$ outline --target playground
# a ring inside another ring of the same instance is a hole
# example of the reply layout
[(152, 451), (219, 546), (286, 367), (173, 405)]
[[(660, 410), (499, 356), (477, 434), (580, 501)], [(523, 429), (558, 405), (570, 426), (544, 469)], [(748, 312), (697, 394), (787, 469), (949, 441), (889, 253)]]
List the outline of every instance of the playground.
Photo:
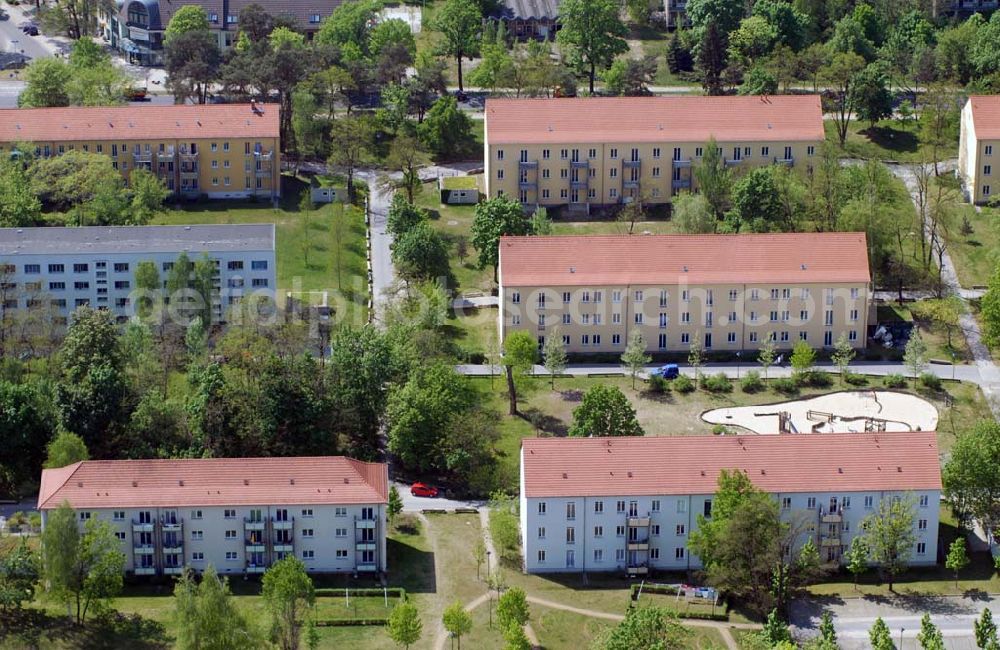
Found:
[(934, 405), (918, 396), (894, 391), (858, 390), (837, 392), (810, 398), (764, 405), (720, 408), (707, 411), (702, 414), (702, 419), (708, 423), (740, 428), (756, 434), (852, 432), (856, 433), (886, 431), (933, 431), (937, 429), (938, 413)]

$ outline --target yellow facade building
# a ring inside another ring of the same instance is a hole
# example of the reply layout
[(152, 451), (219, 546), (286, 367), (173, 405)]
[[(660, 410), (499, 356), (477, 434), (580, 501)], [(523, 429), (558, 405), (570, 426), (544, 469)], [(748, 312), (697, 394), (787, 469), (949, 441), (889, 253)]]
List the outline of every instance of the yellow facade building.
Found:
[(519, 329), (537, 337), (540, 347), (549, 336), (560, 336), (568, 353), (622, 353), (633, 331), (641, 332), (649, 352), (686, 352), (696, 343), (707, 352), (735, 352), (758, 349), (769, 337), (778, 349), (789, 349), (801, 339), (815, 348), (832, 348), (842, 335), (857, 349), (866, 345), (872, 297), (865, 233), (789, 233), (779, 234), (502, 237), (499, 248), (500, 339)]
[(274, 200), (280, 196), (280, 156), (279, 109), (276, 104), (247, 104), (44, 108), (0, 110), (0, 153), (29, 146), (38, 157), (56, 156), (75, 149), (108, 156), (127, 181), (132, 171), (141, 168), (154, 172), (175, 195), (194, 198), (204, 196), (215, 199), (258, 197)]
[(726, 164), (737, 170), (753, 166), (780, 164), (809, 167), (825, 137), (819, 96), (712, 97), (702, 96), (602, 98), (488, 99), (485, 108), (485, 173), (488, 197), (504, 195), (516, 198), (529, 209), (535, 206), (563, 206), (587, 212), (593, 206), (608, 206), (638, 200), (654, 204), (669, 202), (671, 196), (693, 187), (692, 167), (703, 157), (705, 142), (714, 137)]
[(982, 204), (989, 202), (1000, 192), (1000, 182), (994, 181), (993, 165), (998, 165), (998, 175), (1000, 175), (1000, 96), (970, 96), (961, 113), (961, 122), (958, 173), (967, 196), (973, 203)]

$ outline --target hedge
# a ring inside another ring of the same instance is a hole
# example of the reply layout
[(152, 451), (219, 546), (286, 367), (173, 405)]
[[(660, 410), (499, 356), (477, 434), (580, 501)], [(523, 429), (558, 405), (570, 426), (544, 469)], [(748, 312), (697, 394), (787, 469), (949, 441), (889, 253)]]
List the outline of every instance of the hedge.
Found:
[(318, 627), (363, 626), (385, 626), (389, 618), (352, 618), (350, 619), (323, 619), (315, 620), (314, 624)]

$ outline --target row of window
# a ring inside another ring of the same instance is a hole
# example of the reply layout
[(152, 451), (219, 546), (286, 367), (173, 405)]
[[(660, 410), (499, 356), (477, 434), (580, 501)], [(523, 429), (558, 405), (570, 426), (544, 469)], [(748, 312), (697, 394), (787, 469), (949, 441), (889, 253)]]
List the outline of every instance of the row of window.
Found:
[[(75, 144), (58, 144), (54, 148), (48, 144), (35, 147), (35, 156), (50, 157), (53, 153), (62, 154), (75, 149)], [(153, 151), (153, 145), (149, 143), (132, 143), (132, 156), (139, 156), (151, 155)], [(253, 143), (244, 141), (244, 155), (259, 154), (264, 153), (264, 144), (259, 141)], [(116, 158), (119, 154), (119, 150), (124, 156), (129, 154), (129, 143), (110, 143), (110, 155)], [(181, 144), (181, 154), (198, 154), (198, 143), (193, 142), (189, 145)], [(163, 154), (168, 154), (173, 151), (173, 146), (168, 151), (166, 143), (158, 143), (156, 153)], [(104, 154), (104, 143), (95, 143), (95, 153)], [(226, 141), (222, 143), (222, 152), (230, 152), (230, 142)], [(212, 142), (209, 149), (213, 152), (218, 152), (220, 143)], [(89, 144), (82, 144), (81, 147), (84, 152), (89, 152), (90, 148)]]
[[(602, 345), (602, 334), (582, 334), (580, 338), (580, 344), (585, 347), (589, 346), (598, 347)], [(786, 331), (777, 332), (771, 331), (768, 339), (773, 342), (790, 342), (790, 332)], [(660, 333), (657, 338), (657, 348), (663, 350), (669, 349), (667, 334)], [(714, 338), (711, 332), (704, 333), (703, 347), (710, 350), (713, 346)], [(824, 336), (824, 347), (833, 347), (833, 331), (825, 331)], [(611, 335), (611, 346), (622, 346), (622, 334), (615, 333)], [(680, 335), (680, 345), (687, 345), (691, 344), (691, 334), (683, 331)], [(726, 332), (726, 344), (737, 344), (737, 332)], [(748, 334), (748, 343), (753, 344), (759, 343), (760, 338), (758, 332), (753, 331)], [(858, 340), (858, 330), (849, 330), (847, 333), (848, 341), (853, 343)], [(572, 345), (572, 338), (568, 335), (562, 335), (563, 345), (568, 346)], [(808, 341), (808, 332), (801, 330), (798, 334), (798, 340)], [(538, 336), (538, 343), (539, 349), (543, 349), (545, 342), (545, 336)], [(515, 317), (512, 324), (516, 325), (520, 322), (519, 317)]]
[[(23, 265), (23, 273), (29, 275), (40, 274), (43, 265), (36, 263), (31, 263)], [(47, 264), (47, 273), (52, 274), (64, 274), (67, 266), (61, 263)], [(117, 262), (112, 264), (114, 273), (128, 273), (130, 269), (130, 264), (126, 262)], [(90, 263), (74, 263), (72, 267), (74, 273), (81, 274), (90, 272)], [(244, 260), (232, 260), (226, 263), (229, 271), (244, 270)], [(251, 270), (268, 270), (268, 260), (252, 260), (251, 265)], [(96, 262), (94, 265), (99, 277), (106, 277), (107, 262)], [(16, 265), (8, 264), (3, 266), (3, 271), (7, 273), (16, 273)], [(167, 271), (173, 268), (174, 262), (162, 262), (162, 270)], [(219, 260), (212, 260), (215, 266), (219, 266)]]
[[(752, 159), (753, 155), (753, 148), (749, 146), (734, 146), (732, 150), (732, 160)], [(580, 149), (570, 149), (564, 148), (559, 150), (559, 160), (570, 160), (574, 162), (581, 162)], [(629, 153), (629, 161), (638, 163), (641, 159), (639, 148), (630, 148)], [(672, 161), (684, 161), (683, 152), (681, 147), (674, 147)], [(598, 156), (598, 148), (588, 148), (585, 160), (596, 160)], [(530, 162), (528, 149), (520, 149), (519, 154), (519, 162), (526, 163)], [(783, 146), (783, 160), (791, 160), (793, 156), (793, 148), (789, 146)], [(771, 156), (769, 146), (760, 146), (760, 157), (767, 159)], [(662, 147), (652, 147), (652, 159), (662, 159)], [(609, 147), (609, 158), (613, 160), (619, 159), (619, 149), (615, 147)], [(547, 148), (542, 150), (542, 160), (550, 160), (552, 156), (552, 150)], [(505, 160), (505, 150), (498, 147), (496, 157), (499, 162)], [(703, 157), (703, 147), (699, 146), (695, 148), (695, 158)], [(807, 156), (815, 156), (815, 146), (807, 145)], [(721, 156), (724, 152), (724, 147), (717, 147), (717, 153)]]
[[(574, 549), (568, 549), (566, 552), (566, 568), (571, 568), (575, 567), (575, 558), (576, 554)], [(605, 560), (604, 553), (604, 549), (593, 549), (593, 558), (595, 563), (600, 563)], [(674, 548), (674, 554), (675, 560), (683, 560), (686, 556), (686, 548), (682, 546)], [(625, 549), (615, 549), (615, 562), (620, 563), (625, 561), (626, 555)], [(537, 550), (537, 564), (545, 564), (547, 561), (547, 550)], [(660, 549), (655, 547), (649, 548), (649, 560), (660, 560)]]
[[(579, 313), (578, 325), (587, 325), (602, 326), (603, 313)], [(772, 310), (770, 314), (770, 323), (780, 322), (786, 323), (791, 321), (791, 312), (787, 310), (782, 311)], [(669, 314), (660, 311), (658, 321), (660, 329), (666, 329), (670, 321)], [(721, 322), (722, 326), (739, 324), (737, 312), (730, 312), (727, 320)], [(713, 312), (705, 312), (702, 325), (707, 328), (713, 327), (714, 317)], [(834, 325), (834, 310), (825, 310), (824, 324), (828, 326)], [(851, 309), (848, 313), (849, 322), (858, 322), (860, 313), (858, 309)], [(615, 312), (611, 314), (611, 325), (622, 324), (621, 312)], [(799, 315), (800, 324), (806, 324), (809, 320), (809, 310), (800, 310)], [(537, 314), (537, 322), (540, 329), (544, 328), (547, 323), (547, 314)], [(645, 321), (643, 312), (633, 314), (633, 322), (638, 325), (642, 325)], [(682, 312), (680, 316), (681, 323), (689, 325), (692, 321), (690, 312)], [(754, 311), (750, 311), (748, 322), (754, 324), (760, 322), (760, 315)], [(572, 324), (572, 314), (564, 313), (561, 317), (561, 324), (566, 325)], [(515, 313), (511, 316), (513, 325), (520, 324), (520, 315)]]
[[(263, 522), (263, 509), (254, 508), (247, 511), (247, 519), (251, 522)], [(137, 515), (137, 523), (143, 524), (148, 523), (153, 523), (153, 516), (152, 511), (139, 511)], [(285, 508), (274, 509), (274, 520), (279, 521), (289, 521), (289, 510)], [(231, 520), (239, 518), (239, 511), (234, 508), (226, 508), (223, 512), (223, 518)], [(360, 509), (362, 519), (374, 519), (375, 508), (369, 507), (364, 507)], [(177, 512), (169, 511), (163, 514), (163, 521), (167, 523), (177, 523)], [(126, 521), (126, 511), (123, 510), (112, 511), (112, 521)], [(348, 507), (336, 506), (334, 510), (334, 517), (348, 517)], [(202, 520), (204, 516), (204, 511), (200, 509), (190, 510), (190, 520)], [(314, 518), (314, 508), (303, 508), (300, 512), (302, 518)], [(91, 511), (80, 511), (80, 520), (90, 519)]]
[[(571, 527), (566, 527), (566, 544), (575, 544), (575, 528)], [(604, 537), (604, 526), (600, 525), (596, 525), (593, 529), (593, 537), (599, 539)], [(626, 538), (626, 526), (622, 525), (618, 525), (615, 529), (615, 538)], [(684, 537), (687, 531), (685, 524), (677, 524), (675, 527), (675, 536)], [(650, 525), (650, 535), (655, 536), (660, 536), (661, 532), (661, 527), (657, 524)], [(540, 541), (546, 539), (546, 528), (543, 526), (537, 528), (537, 537)]]
[[(714, 293), (711, 289), (693, 292), (685, 288), (681, 293), (681, 301), (688, 302), (694, 297), (701, 297), (706, 305), (714, 305)], [(576, 292), (580, 303), (602, 303), (603, 292), (599, 290), (580, 289)], [(792, 288), (771, 288), (769, 294), (771, 300), (792, 300)], [(749, 301), (760, 301), (762, 295), (767, 295), (763, 289), (753, 288), (749, 290)], [(646, 292), (642, 288), (633, 291), (633, 303), (644, 303)], [(537, 304), (540, 309), (547, 307), (548, 294), (541, 290), (537, 295)], [(659, 303), (661, 307), (668, 305), (670, 294), (668, 290), (664, 289), (659, 292)], [(612, 303), (621, 303), (625, 294), (622, 290), (612, 290), (611, 295)], [(811, 296), (811, 288), (800, 288), (798, 292), (800, 300), (809, 300)], [(731, 288), (728, 292), (729, 302), (736, 302), (740, 296), (740, 290)], [(512, 304), (521, 304), (521, 291), (515, 290), (510, 293)], [(563, 291), (561, 295), (563, 304), (570, 304), (573, 300), (573, 292)], [(832, 304), (835, 293), (835, 288), (826, 288), (825, 296), (827, 304)], [(860, 298), (860, 289), (854, 286), (850, 291), (850, 299)], [(688, 267), (684, 267), (685, 273)]]

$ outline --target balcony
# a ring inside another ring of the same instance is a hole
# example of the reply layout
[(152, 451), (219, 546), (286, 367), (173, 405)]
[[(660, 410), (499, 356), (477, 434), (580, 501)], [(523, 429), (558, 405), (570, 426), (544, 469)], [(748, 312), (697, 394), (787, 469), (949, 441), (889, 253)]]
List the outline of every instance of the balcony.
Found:
[(789, 166), (794, 166), (794, 157), (785, 158), (781, 158), (775, 157), (774, 159), (774, 163)]
[(134, 162), (139, 163), (152, 163), (152, 152), (145, 152), (133, 153)]
[(646, 527), (650, 526), (650, 517), (629, 516), (626, 524), (630, 527)]
[(841, 546), (841, 540), (838, 535), (833, 537), (823, 537), (820, 542), (820, 547), (837, 547)]
[(537, 189), (537, 182), (525, 181), (519, 181), (519, 189), (526, 190), (533, 190)]
[(178, 519), (172, 520), (161, 520), (161, 528), (163, 532), (180, 532), (182, 529), (182, 520)]
[(537, 169), (539, 165), (538, 160), (534, 161), (519, 161), (519, 169)]
[(583, 160), (585, 161), (571, 161), (570, 164), (571, 169), (589, 169), (589, 161)]
[(273, 151), (263, 152), (264, 151), (254, 152), (254, 155), (257, 160), (265, 161), (269, 161), (273, 159)]
[(728, 159), (724, 159), (724, 162), (727, 167), (736, 166), (742, 163), (744, 161), (741, 159), (730, 159), (726, 158)]
[(623, 189), (638, 189), (640, 184), (638, 180), (624, 180), (623, 183)]
[(151, 576), (156, 574), (156, 567), (137, 567), (133, 570), (135, 575)]
[(135, 545), (133, 548), (134, 555), (152, 555), (155, 549), (153, 545), (149, 544), (147, 545)]
[(199, 174), (199, 170), (196, 168), (186, 168), (182, 167), (179, 171), (181, 178), (197, 178)]
[(261, 521), (252, 521), (248, 519), (244, 518), (244, 529), (248, 531), (263, 531), (265, 527), (265, 522)]
[(265, 544), (262, 542), (247, 542), (245, 546), (245, 550), (247, 554), (260, 552), (261, 553), (265, 552), (266, 548)]
[(157, 153), (157, 158), (162, 161), (173, 161), (175, 158), (175, 150), (171, 147)]
[(141, 523), (137, 521), (133, 520), (132, 527), (133, 532), (152, 532), (154, 528), (154, 524), (151, 522), (147, 522)]
[(630, 540), (627, 544), (627, 551), (649, 551), (649, 545), (648, 540)]
[(623, 160), (622, 163), (623, 168), (628, 169), (637, 169), (641, 167), (641, 160)]
[(649, 568), (645, 566), (631, 566), (627, 568), (627, 574), (631, 576), (638, 575), (647, 575), (649, 571)]
[(672, 188), (676, 190), (677, 189), (687, 189), (691, 188), (691, 179), (677, 179), (672, 181)]
[[(361, 529), (374, 529), (376, 524), (376, 520), (372, 519), (357, 519), (356, 522), (356, 528)], [(542, 303), (539, 308), (543, 308), (546, 306)]]
[(284, 520), (272, 519), (272, 526), (274, 530), (291, 530), (294, 525), (294, 518)]
[(285, 541), (281, 542), (275, 542), (273, 546), (273, 552), (281, 552), (290, 553), (294, 551), (293, 543), (290, 541)]
[(372, 563), (367, 563), (363, 564), (358, 564), (355, 569), (359, 572), (375, 572), (378, 570), (376, 564)]
[(822, 515), (821, 519), (821, 523), (830, 524), (837, 524), (842, 522), (842, 515), (838, 513), (827, 513)]
[(582, 190), (586, 190), (589, 186), (589, 182), (586, 180), (581, 181), (577, 180), (578, 181), (571, 181), (570, 185), (571, 189)]
[(264, 574), (268, 568), (264, 566), (248, 565), (244, 571), (248, 574)]
[(363, 540), (356, 542), (355, 547), (355, 551), (372, 551), (376, 550), (376, 541), (367, 541)]
[(181, 149), (179, 153), (181, 160), (197, 160), (199, 155), (197, 151), (190, 151), (186, 149)]
[(255, 169), (255, 176), (259, 178), (265, 177), (269, 177), (273, 172), (269, 169)]
[(163, 553), (170, 555), (177, 555), (183, 553), (183, 544), (180, 540), (176, 540), (171, 542), (164, 541), (163, 546)]
[(163, 568), (163, 575), (180, 575), (183, 573), (184, 567), (180, 566), (168, 566)]
[(672, 161), (672, 163), (674, 168), (690, 168), (692, 165), (692, 159), (676, 159)]

